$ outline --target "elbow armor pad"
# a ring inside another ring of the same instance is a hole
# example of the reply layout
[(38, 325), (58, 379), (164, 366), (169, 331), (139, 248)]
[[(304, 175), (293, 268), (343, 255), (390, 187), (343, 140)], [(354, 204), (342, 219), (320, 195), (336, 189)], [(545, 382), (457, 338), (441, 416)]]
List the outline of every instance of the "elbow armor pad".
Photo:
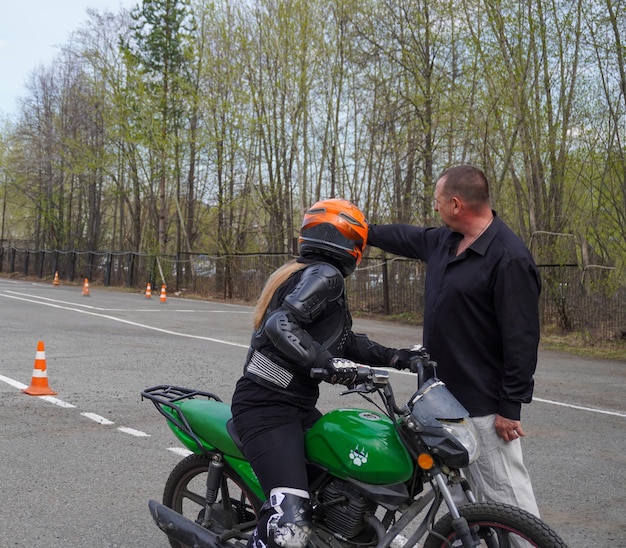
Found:
[(265, 331), (267, 336), (278, 351), (290, 360), (303, 366), (309, 366), (316, 362), (317, 354), (317, 348), (311, 336), (294, 322), (284, 310), (278, 309), (269, 315), (265, 324)]
[(327, 263), (316, 263), (305, 269), (299, 282), (293, 290), (284, 298), (284, 304), (294, 315), (296, 321), (306, 324), (316, 319), (324, 310), (329, 302), (335, 301), (341, 297), (344, 291), (344, 278), (338, 269)]

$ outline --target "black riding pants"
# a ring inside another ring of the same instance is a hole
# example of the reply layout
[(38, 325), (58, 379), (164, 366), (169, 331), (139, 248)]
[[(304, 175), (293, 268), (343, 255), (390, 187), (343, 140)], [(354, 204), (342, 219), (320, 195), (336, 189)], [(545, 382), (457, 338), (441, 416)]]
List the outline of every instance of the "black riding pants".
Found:
[(304, 434), (322, 414), (315, 407), (318, 397), (318, 390), (312, 396), (289, 395), (266, 388), (247, 378), (243, 377), (238, 381), (232, 402), (233, 421), (244, 446), (244, 454), (254, 470), (267, 498), (274, 487), (288, 487), (308, 491), (308, 482), (305, 457)]

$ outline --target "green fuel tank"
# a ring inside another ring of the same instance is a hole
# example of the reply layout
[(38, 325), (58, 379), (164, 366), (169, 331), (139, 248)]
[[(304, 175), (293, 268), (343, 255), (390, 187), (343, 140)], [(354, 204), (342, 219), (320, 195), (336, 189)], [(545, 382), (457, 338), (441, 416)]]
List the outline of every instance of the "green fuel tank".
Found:
[(318, 420), (306, 434), (305, 441), (307, 455), (310, 460), (324, 467), (331, 473), (343, 479), (352, 478), (365, 483), (381, 485), (399, 483), (408, 480), (413, 472), (413, 464), (409, 454), (399, 437), (390, 419), (382, 413), (360, 409), (337, 409), (326, 414)]

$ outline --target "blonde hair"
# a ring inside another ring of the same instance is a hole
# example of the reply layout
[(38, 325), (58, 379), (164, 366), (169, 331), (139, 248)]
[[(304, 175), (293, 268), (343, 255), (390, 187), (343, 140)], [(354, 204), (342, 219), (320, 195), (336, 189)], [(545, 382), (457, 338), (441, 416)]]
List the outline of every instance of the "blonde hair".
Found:
[(299, 263), (294, 259), (286, 263), (271, 274), (267, 280), (253, 311), (253, 325), (255, 330), (259, 329), (263, 321), (266, 311), (275, 292), (293, 273), (308, 265)]

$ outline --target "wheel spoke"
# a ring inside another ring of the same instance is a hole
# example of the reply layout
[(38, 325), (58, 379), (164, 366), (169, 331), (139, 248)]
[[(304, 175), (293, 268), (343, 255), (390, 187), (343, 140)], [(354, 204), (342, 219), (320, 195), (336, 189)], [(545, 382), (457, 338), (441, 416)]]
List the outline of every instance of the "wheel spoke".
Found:
[(512, 544), (509, 538), (509, 533), (498, 528), (497, 532), (499, 541), (499, 546), (502, 548), (511, 548)]
[(181, 493), (181, 499), (187, 499), (192, 501), (200, 506), (205, 506), (205, 497), (188, 489), (184, 489)]

